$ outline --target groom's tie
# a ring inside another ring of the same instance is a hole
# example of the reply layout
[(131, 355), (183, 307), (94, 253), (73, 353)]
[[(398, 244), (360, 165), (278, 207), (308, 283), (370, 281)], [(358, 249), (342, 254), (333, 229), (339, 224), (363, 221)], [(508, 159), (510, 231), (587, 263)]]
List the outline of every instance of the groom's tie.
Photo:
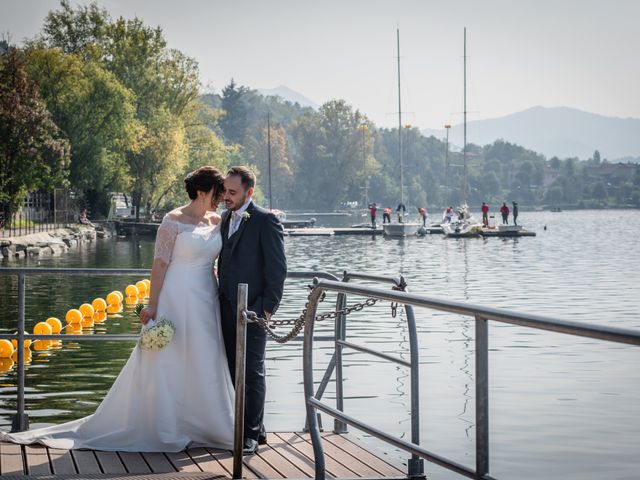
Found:
[(229, 230), (229, 238), (238, 230), (240, 217), (241, 217), (238, 211), (233, 211), (231, 215), (231, 218)]

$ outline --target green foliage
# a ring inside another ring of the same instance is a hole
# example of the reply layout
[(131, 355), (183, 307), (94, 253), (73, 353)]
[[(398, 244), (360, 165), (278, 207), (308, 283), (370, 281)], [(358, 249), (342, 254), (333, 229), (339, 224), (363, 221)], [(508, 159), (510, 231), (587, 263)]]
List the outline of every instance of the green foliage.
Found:
[(217, 119), (215, 112), (205, 109), (199, 97), (198, 67), (196, 61), (177, 50), (168, 48), (161, 28), (148, 27), (138, 18), (112, 20), (107, 12), (94, 4), (72, 8), (67, 0), (62, 0), (59, 10), (50, 12), (46, 19), (41, 36), (30, 43), (30, 73), (39, 85), (56, 122), (70, 139), (72, 151), (71, 179), (72, 187), (105, 206), (110, 202), (104, 200), (110, 191), (130, 190), (137, 213), (144, 206), (148, 212), (176, 201), (186, 169), (212, 163), (223, 167), (230, 152), (217, 137), (210, 127)]
[(125, 154), (133, 147), (135, 140), (130, 133), (135, 130), (133, 94), (121, 84), (113, 74), (105, 69), (97, 62), (92, 60), (84, 62), (77, 55), (65, 53), (57, 48), (32, 47), (27, 50), (27, 66), (30, 76), (38, 85), (42, 96), (56, 124), (69, 140), (71, 147), (70, 181), (74, 188), (81, 191), (111, 191), (124, 189), (128, 183), (128, 173)]
[(4, 53), (0, 54), (0, 202), (10, 214), (17, 208), (21, 197), (29, 191), (65, 185), (69, 160), (69, 144), (52, 120), (33, 83), (28, 77), (25, 69), (23, 52), (10, 46)]

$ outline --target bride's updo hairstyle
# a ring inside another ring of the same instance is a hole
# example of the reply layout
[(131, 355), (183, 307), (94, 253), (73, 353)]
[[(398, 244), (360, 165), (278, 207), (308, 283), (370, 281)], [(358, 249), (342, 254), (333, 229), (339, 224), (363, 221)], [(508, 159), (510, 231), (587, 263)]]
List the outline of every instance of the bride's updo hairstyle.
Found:
[(224, 177), (220, 171), (213, 167), (209, 166), (203, 166), (189, 173), (184, 180), (187, 193), (190, 199), (193, 200), (197, 198), (197, 192), (200, 191), (207, 193), (214, 189), (214, 198), (218, 197), (224, 190)]

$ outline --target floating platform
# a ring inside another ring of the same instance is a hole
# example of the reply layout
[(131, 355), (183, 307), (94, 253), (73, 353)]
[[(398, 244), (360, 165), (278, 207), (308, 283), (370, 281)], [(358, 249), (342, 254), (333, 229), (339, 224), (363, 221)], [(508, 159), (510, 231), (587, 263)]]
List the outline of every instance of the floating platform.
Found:
[(330, 228), (293, 228), (291, 229), (285, 229), (285, 233), (290, 236), (334, 236), (334, 229)]
[[(232, 452), (208, 448), (194, 448), (174, 453), (113, 452), (86, 450), (64, 450), (32, 445), (23, 446), (10, 443), (0, 443), (0, 466), (3, 479), (17, 478), (25, 475), (44, 476), (49, 480), (68, 478), (117, 478), (166, 480), (180, 478), (202, 479), (231, 478), (233, 471)], [(274, 433), (268, 432), (268, 445), (260, 446), (257, 454), (243, 457), (243, 477), (250, 479), (314, 478), (313, 448), (308, 434), (291, 432)], [(402, 463), (382, 456), (362, 446), (353, 435), (322, 432), (327, 478), (407, 478), (406, 468)]]
[(482, 228), (480, 234), (485, 237), (515, 237), (536, 236), (535, 232), (524, 229), (521, 225), (500, 225), (496, 228)]
[(148, 235), (155, 236), (160, 225), (160, 223), (149, 223), (115, 220), (114, 224), (117, 235), (121, 236), (144, 235)]
[(345, 235), (364, 235), (368, 236), (377, 235), (382, 235), (384, 231), (380, 228), (376, 229), (355, 227), (347, 228), (319, 228), (303, 228), (285, 229), (285, 233), (289, 236), (322, 236)]
[(384, 232), (382, 228), (373, 229), (369, 227), (352, 227), (348, 228), (333, 228), (335, 235), (382, 235)]

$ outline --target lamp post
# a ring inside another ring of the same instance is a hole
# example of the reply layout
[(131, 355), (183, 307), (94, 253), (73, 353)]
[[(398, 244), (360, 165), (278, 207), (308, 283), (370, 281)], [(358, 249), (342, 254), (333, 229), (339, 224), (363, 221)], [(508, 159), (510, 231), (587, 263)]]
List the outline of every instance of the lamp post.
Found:
[(445, 187), (446, 191), (445, 198), (446, 202), (445, 208), (448, 207), (449, 201), (449, 187), (448, 183), (449, 175), (449, 162), (448, 158), (449, 148), (449, 131), (452, 125), (448, 124), (445, 124), (444, 127), (446, 130), (446, 138), (445, 161)]
[(368, 130), (368, 125), (365, 123), (363, 123), (358, 126), (358, 128), (362, 133), (362, 152), (363, 166), (364, 188), (364, 196), (363, 205), (367, 209), (368, 201), (368, 179), (366, 165), (366, 133)]

